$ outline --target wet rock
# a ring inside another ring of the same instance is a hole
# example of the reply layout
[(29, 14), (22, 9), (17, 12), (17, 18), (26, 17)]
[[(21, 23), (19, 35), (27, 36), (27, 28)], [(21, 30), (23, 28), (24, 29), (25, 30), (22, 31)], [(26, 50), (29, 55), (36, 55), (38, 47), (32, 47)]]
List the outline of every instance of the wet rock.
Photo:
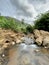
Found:
[(34, 40), (28, 37), (23, 37), (23, 39), (22, 43), (25, 43), (26, 45), (30, 45), (34, 43)]

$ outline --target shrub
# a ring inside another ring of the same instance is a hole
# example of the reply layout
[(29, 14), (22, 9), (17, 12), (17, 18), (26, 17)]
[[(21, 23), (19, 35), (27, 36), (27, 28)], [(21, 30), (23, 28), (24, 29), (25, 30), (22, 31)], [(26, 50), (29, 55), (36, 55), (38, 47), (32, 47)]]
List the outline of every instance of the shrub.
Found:
[(0, 16), (0, 28), (10, 29), (16, 32), (24, 32), (25, 31), (26, 33), (25, 29), (26, 31), (27, 24), (20, 21), (14, 18), (2, 16)]
[(29, 24), (26, 28), (26, 31), (32, 33), (33, 31), (33, 27), (30, 25)]

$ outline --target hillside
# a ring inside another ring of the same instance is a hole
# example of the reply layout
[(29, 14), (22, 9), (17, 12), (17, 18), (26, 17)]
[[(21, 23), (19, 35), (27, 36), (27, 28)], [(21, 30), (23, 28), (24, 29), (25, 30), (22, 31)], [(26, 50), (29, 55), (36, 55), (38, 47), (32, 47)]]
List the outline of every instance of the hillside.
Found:
[(0, 28), (10, 29), (16, 32), (26, 32), (26, 27), (30, 24), (27, 24), (22, 21), (20, 21), (14, 18), (2, 16), (0, 16)]

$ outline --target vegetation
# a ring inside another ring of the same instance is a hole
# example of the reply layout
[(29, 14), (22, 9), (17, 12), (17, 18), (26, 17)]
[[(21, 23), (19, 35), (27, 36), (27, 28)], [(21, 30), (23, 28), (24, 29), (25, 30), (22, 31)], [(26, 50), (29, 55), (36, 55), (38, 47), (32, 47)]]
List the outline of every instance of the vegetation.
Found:
[(26, 28), (27, 31), (31, 33), (33, 32), (33, 27), (30, 25), (29, 24)]
[(16, 32), (24, 32), (25, 34), (29, 32), (31, 32), (32, 28), (31, 25), (27, 24), (22, 21), (20, 21), (10, 17), (0, 16), (0, 28), (10, 29)]
[(41, 14), (41, 17), (40, 15), (36, 21), (35, 19), (35, 24), (34, 28), (37, 29), (42, 30), (49, 31), (49, 12), (45, 12), (47, 13)]

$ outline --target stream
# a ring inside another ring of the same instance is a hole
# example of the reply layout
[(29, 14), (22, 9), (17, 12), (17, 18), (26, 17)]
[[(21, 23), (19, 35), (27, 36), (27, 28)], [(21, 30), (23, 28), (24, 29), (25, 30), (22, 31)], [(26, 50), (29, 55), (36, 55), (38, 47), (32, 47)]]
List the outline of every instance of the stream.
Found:
[[(43, 48), (43, 47), (38, 47), (37, 45), (33, 44), (35, 42), (31, 38), (26, 37), (24, 38), (24, 43), (21, 43), (22, 44), (16, 45), (12, 49), (10, 49), (10, 51), (9, 51), (9, 61), (7, 65), (49, 65), (49, 49)], [(31, 45), (30, 43), (32, 43)], [(30, 44), (30, 45), (29, 44)]]

